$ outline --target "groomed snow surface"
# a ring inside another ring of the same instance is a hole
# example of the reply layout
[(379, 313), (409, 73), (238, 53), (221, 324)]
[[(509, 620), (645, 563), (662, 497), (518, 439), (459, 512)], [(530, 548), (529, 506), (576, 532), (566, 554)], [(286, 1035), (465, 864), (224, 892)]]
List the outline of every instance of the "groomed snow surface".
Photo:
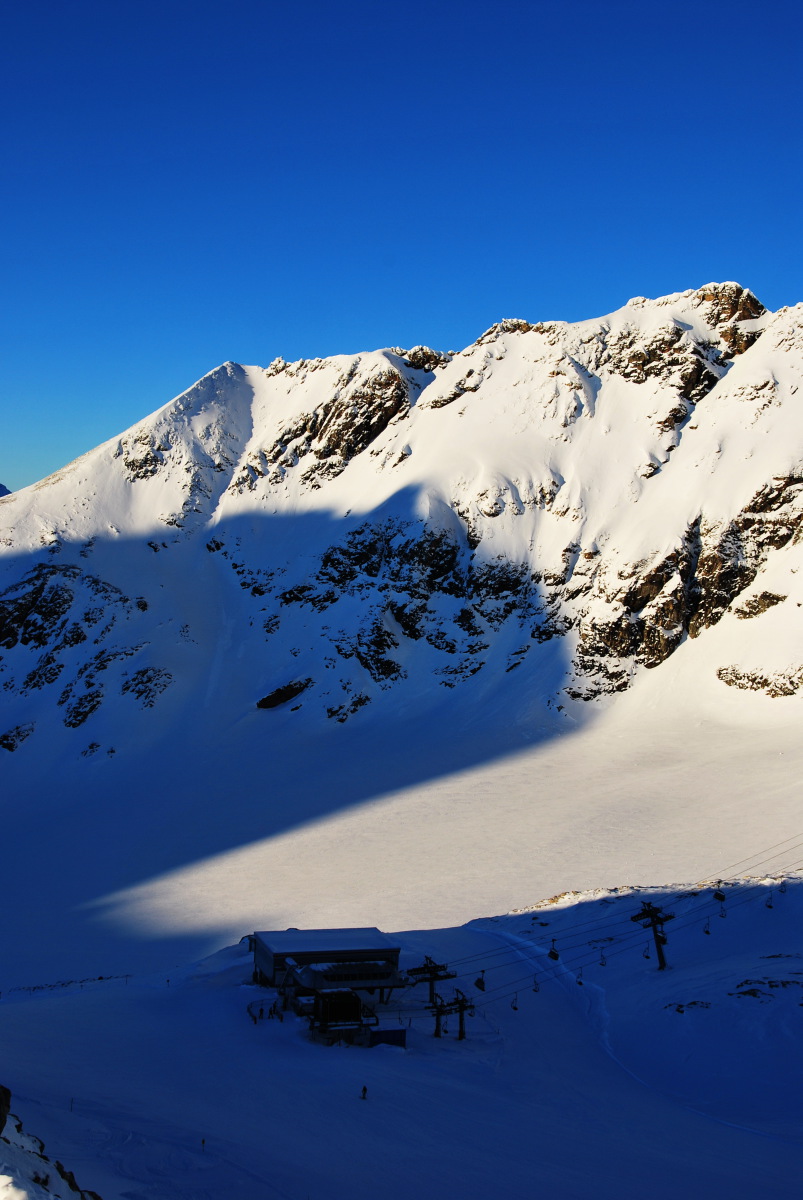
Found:
[[(407, 1028), (407, 1048), (328, 1046), (310, 1042), (304, 1018), (266, 1019), (275, 992), (253, 985), (247, 943), (223, 950), (198, 964), (172, 973), (80, 982), (3, 995), (5, 1075), (20, 1082), (14, 1107), (72, 1167), (80, 1182), (110, 1200), (138, 1197), (236, 1198), (250, 1200), (427, 1195), (470, 1198), (540, 1194), (576, 1200), (723, 1194), (747, 1199), (791, 1185), (800, 1163), (803, 973), (799, 931), (803, 908), (803, 879), (753, 878), (725, 888), (725, 905), (713, 899), (713, 881), (698, 889), (599, 891), (564, 897), (512, 915), (475, 921), (464, 927), (403, 934), (402, 968), (419, 964), (427, 953), (458, 975), (440, 990), (458, 986), (475, 1002), (464, 1042), (451, 1015), (439, 1041), (426, 1008), (426, 985), (393, 994), (382, 1024)], [(647, 899), (675, 917), (666, 923), (668, 970), (658, 972), (652, 936), (632, 919)], [(264, 1008), (265, 1019), (252, 1022), (247, 1006)], [(552, 938), (561, 958), (548, 958)]]

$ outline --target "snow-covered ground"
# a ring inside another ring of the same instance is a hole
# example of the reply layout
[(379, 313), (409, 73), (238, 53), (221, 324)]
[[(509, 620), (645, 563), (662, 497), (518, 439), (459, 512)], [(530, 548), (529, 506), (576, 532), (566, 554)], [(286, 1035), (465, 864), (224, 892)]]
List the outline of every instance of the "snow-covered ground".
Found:
[[(234, 946), (174, 973), (103, 980), (6, 995), (1, 1002), (5, 1068), (19, 1112), (104, 1200), (171, 1196), (196, 1200), (328, 1197), (404, 1197), (411, 1191), (474, 1198), (539, 1192), (562, 1199), (666, 1197), (719, 1191), (743, 1200), (792, 1185), (801, 1158), (803, 971), (799, 934), (803, 885), (763, 879), (728, 887), (724, 908), (712, 898), (713, 882), (698, 890), (592, 892), (458, 928), (403, 934), (402, 966), (416, 965), (429, 953), (458, 976), (440, 989), (459, 986), (476, 1004), (461, 1043), (454, 1015), (437, 1041), (423, 986), (392, 996), (384, 1023), (407, 1028), (408, 1048), (325, 1046), (309, 1041), (305, 1019), (252, 1021), (246, 1008), (257, 999), (267, 1009), (274, 993), (251, 985), (248, 946)], [(651, 936), (631, 920), (647, 898), (675, 916), (666, 923), (668, 970), (659, 973)], [(546, 957), (553, 938), (561, 959)]]

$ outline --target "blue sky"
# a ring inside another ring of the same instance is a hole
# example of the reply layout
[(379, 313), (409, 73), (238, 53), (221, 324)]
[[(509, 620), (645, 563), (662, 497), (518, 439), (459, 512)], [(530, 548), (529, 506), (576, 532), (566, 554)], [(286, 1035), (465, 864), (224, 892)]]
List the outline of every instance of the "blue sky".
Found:
[(802, 300), (800, 39), (803, 19), (793, 3), (548, 3), (364, 2), (281, 4), (265, 0), (9, 0), (0, 17), (2, 117), (2, 275), (7, 302), (0, 332), (2, 358), (0, 480), (16, 490), (147, 415), (224, 359), (259, 363), (419, 342), (460, 349), (501, 316), (577, 319), (611, 311), (634, 295), (658, 295), (720, 279), (738, 279), (772, 308)]

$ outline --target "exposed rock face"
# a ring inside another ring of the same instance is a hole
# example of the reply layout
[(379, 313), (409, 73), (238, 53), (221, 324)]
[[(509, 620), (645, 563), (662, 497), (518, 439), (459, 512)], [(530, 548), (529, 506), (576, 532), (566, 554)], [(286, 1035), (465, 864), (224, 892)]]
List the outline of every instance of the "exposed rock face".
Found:
[(293, 681), (276, 689), (257, 702), (257, 707), (264, 709), (275, 708), (285, 704), (301, 695), (306, 689), (313, 685), (313, 679), (308, 679)]
[(399, 352), (409, 366), (415, 370), (421, 370), (431, 373), (437, 368), (446, 365), (454, 355), (447, 353), (439, 352), (428, 347), (419, 345), (407, 351)]
[(0, 747), (10, 752), (14, 752), (34, 731), (35, 725), (33, 721), (16, 726), (0, 735)]
[(704, 532), (696, 573), (696, 588), (694, 610), (689, 622), (689, 630), (693, 637), (720, 619), (732, 600), (751, 584), (766, 561), (771, 550), (783, 547), (799, 535), (803, 513), (803, 475), (797, 473), (783, 479), (776, 479), (761, 489), (746, 508), (723, 527)]
[[(656, 379), (674, 386), (681, 397), (693, 404), (704, 398), (716, 384), (721, 376), (721, 353), (700, 345), (677, 322), (670, 322), (664, 328), (646, 337), (636, 328), (622, 330), (618, 335), (609, 338), (599, 365), (622, 378), (638, 383), (643, 383), (650, 379)], [(681, 408), (679, 412), (681, 419), (689, 410)]]
[(768, 675), (760, 671), (752, 671), (741, 669), (735, 666), (726, 666), (718, 670), (717, 674), (719, 679), (730, 686), (745, 690), (760, 691), (774, 698), (794, 695), (803, 688), (803, 666), (792, 667), (787, 670)]
[[(662, 560), (645, 568), (636, 564), (622, 589), (605, 597), (618, 608), (615, 617), (607, 622), (590, 618), (580, 619), (577, 659), (582, 675), (598, 676), (617, 690), (628, 685), (630, 673), (621, 660), (630, 659), (654, 668), (671, 654), (686, 633), (694, 638), (719, 621), (735, 599), (753, 583), (772, 551), (800, 539), (803, 522), (803, 477), (794, 474), (763, 487), (734, 519), (724, 524), (705, 524), (698, 520), (686, 532), (676, 548)], [(749, 602), (739, 616), (753, 616), (786, 598), (766, 592)], [(584, 695), (594, 694), (595, 688), (587, 687)]]
[(137, 698), (143, 707), (148, 708), (153, 707), (158, 697), (169, 685), (172, 680), (172, 675), (168, 671), (157, 668), (149, 667), (140, 669), (134, 672), (124, 680), (121, 690), (123, 694), (130, 694)]
[(725, 283), (701, 288), (697, 294), (699, 304), (704, 307), (707, 320), (716, 327), (728, 327), (734, 321), (741, 321), (753, 319), (763, 316), (767, 310), (750, 290), (733, 283)]
[[(97, 677), (114, 662), (135, 655), (140, 647), (127, 644), (113, 644), (111, 635), (118, 622), (125, 622), (132, 614), (148, 610), (143, 598), (134, 603), (115, 586), (73, 565), (46, 562), (36, 566), (0, 595), (0, 646), (8, 651), (18, 647), (42, 651), (34, 660), (26, 656), (26, 670), (17, 685), (23, 695), (47, 688), (61, 678), (65, 668), (75, 670), (75, 675), (65, 684), (57, 703), (66, 706), (62, 721), (69, 728), (77, 728), (100, 706), (105, 693)], [(17, 735), (13, 746), (6, 745), (6, 749), (15, 749), (28, 733)], [(30, 723), (20, 727), (29, 731), (34, 727)]]
[(747, 619), (755, 617), (786, 600), (788, 596), (768, 591), (763, 591), (758, 594), (747, 599), (741, 607), (735, 609), (736, 616), (741, 619)]
[(353, 369), (339, 380), (333, 396), (313, 411), (302, 414), (282, 430), (271, 446), (250, 454), (244, 469), (236, 475), (232, 487), (253, 489), (257, 480), (267, 475), (276, 483), (311, 455), (311, 463), (302, 474), (303, 483), (314, 489), (320, 488), (325, 480), (334, 478), (342, 472), (350, 460), (368, 448), (395, 417), (405, 414), (409, 406), (409, 383), (400, 371), (389, 365), (384, 369), (375, 370), (366, 377), (357, 374), (358, 360)]

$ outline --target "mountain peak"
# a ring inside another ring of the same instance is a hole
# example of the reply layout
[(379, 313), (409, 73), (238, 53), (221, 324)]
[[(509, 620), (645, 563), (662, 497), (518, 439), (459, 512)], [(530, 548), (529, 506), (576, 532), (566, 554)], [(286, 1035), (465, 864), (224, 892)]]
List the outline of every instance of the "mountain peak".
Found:
[[(419, 346), (257, 367), (226, 362), (150, 417), (39, 486), (7, 499), (1, 511), (4, 581), (0, 610), (6, 693), (21, 702), (7, 745), (27, 754), (33, 728), (92, 726), (99, 706), (161, 705), (192, 706), (197, 689), (224, 687), (227, 719), (238, 719), (265, 696), (289, 696), (305, 720), (362, 721), (365, 711), (457, 690), (467, 697), (493, 692), (512, 670), (546, 709), (617, 693), (715, 625), (737, 629), (739, 649), (725, 637), (713, 677), (722, 690), (754, 688), (776, 696), (799, 686), (774, 650), (747, 652), (741, 613), (775, 612), (764, 627), (790, 620), (787, 599), (799, 590), (790, 565), (801, 510), (803, 423), (795, 397), (803, 372), (803, 335), (797, 309), (771, 317), (748, 289), (728, 282), (629, 305), (597, 321), (541, 323), (505, 318), (459, 354)], [(237, 656), (219, 660), (217, 630), (236, 630)], [(181, 670), (177, 670), (173, 628), (184, 629)], [(85, 618), (96, 610), (105, 614), (102, 627)], [(112, 655), (101, 676), (95, 660)]]

